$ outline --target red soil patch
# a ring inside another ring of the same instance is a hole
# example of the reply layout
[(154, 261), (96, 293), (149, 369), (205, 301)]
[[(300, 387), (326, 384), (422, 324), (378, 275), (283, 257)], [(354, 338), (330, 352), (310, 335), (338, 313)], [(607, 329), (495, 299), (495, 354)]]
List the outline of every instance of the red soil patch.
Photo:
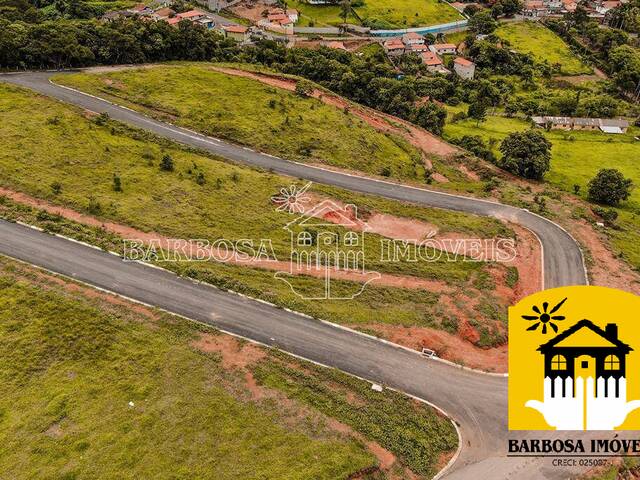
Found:
[(640, 283), (638, 275), (624, 262), (616, 258), (606, 246), (608, 241), (603, 233), (597, 232), (587, 221), (582, 220), (573, 222), (573, 227), (572, 231), (576, 236), (586, 247), (590, 251), (593, 263), (589, 270), (592, 284), (616, 288), (640, 295)]
[(220, 353), (222, 358), (222, 365), (224, 369), (242, 369), (263, 359), (266, 355), (265, 351), (259, 347), (251, 343), (244, 343), (242, 346), (239, 341), (233, 337), (228, 335), (215, 335), (203, 333), (200, 338), (192, 343), (194, 347), (204, 352), (212, 353)]
[[(182, 245), (176, 246), (175, 239), (171, 239), (154, 232), (145, 232), (126, 226), (111, 222), (104, 222), (94, 217), (80, 213), (68, 208), (56, 206), (22, 193), (16, 192), (0, 187), (0, 195), (5, 196), (19, 203), (26, 204), (86, 225), (98, 227), (127, 239), (141, 240), (146, 245), (153, 245), (168, 251), (173, 251), (179, 254), (181, 258), (195, 258), (200, 247), (196, 242), (184, 241)], [(451, 290), (445, 282), (402, 275), (387, 274), (382, 273), (374, 281), (376, 285), (400, 288), (422, 289), (437, 292), (450, 292)], [(233, 257), (223, 260), (228, 254), (222, 250), (211, 247), (205, 249), (211, 258), (218, 259), (224, 263), (232, 263), (279, 272), (290, 272), (291, 262), (263, 259), (253, 259), (245, 260)], [(353, 270), (341, 269), (343, 270), (332, 270), (331, 274), (334, 279), (363, 283), (369, 282), (373, 276)], [(292, 275), (306, 275), (318, 278), (325, 278), (325, 269), (313, 265), (311, 269), (293, 270)]]
[[(434, 350), (441, 358), (473, 368), (500, 373), (507, 371), (507, 344), (489, 349), (484, 349), (476, 346), (458, 336), (443, 331), (425, 327), (403, 327), (380, 324), (368, 324), (366, 325), (352, 325), (351, 328), (364, 327), (393, 342), (413, 349), (420, 350), (424, 347)], [(466, 333), (473, 335), (470, 331)], [(465, 327), (461, 327), (464, 332)]]
[[(400, 135), (425, 154), (429, 155), (433, 154), (441, 156), (445, 156), (460, 152), (460, 150), (427, 131), (402, 119), (359, 105), (354, 104), (339, 96), (330, 94), (316, 88), (311, 96), (319, 99), (325, 103), (340, 109), (348, 109), (350, 113), (355, 115), (377, 130)], [(214, 70), (226, 74), (250, 78), (275, 87), (291, 91), (295, 91), (296, 81), (271, 74), (249, 72), (233, 68), (219, 67), (210, 67)], [(431, 162), (425, 157), (425, 164), (431, 169)]]

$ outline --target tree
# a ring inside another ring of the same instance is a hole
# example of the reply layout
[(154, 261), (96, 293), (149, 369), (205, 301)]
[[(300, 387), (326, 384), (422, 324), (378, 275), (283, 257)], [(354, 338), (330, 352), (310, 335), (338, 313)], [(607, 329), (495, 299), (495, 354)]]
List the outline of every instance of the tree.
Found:
[(340, 3), (340, 15), (343, 21), (343, 27), (346, 31), (346, 26), (348, 17), (351, 12), (351, 0), (342, 0)]
[(510, 172), (525, 178), (536, 180), (542, 180), (545, 174), (550, 169), (550, 154), (551, 144), (542, 133), (534, 130), (510, 133), (503, 141), (500, 146), (502, 157), (498, 163), (500, 167)]
[(616, 169), (601, 169), (592, 180), (588, 183), (588, 198), (592, 201), (614, 206), (619, 204), (622, 201), (628, 199), (633, 188), (633, 183), (631, 179), (625, 178), (621, 172)]
[(165, 154), (162, 159), (160, 165), (160, 169), (164, 171), (173, 171), (174, 169), (174, 165), (173, 160), (171, 156), (167, 154)]
[(295, 93), (302, 97), (309, 97), (313, 93), (314, 89), (313, 84), (307, 80), (302, 79), (297, 81), (295, 88)]
[(422, 105), (415, 110), (412, 116), (411, 121), (416, 124), (437, 135), (441, 135), (443, 130), (444, 125), (446, 118), (446, 111), (441, 107), (431, 102), (429, 102)]
[(118, 192), (122, 192), (122, 185), (121, 178), (116, 174), (114, 174), (113, 179), (113, 187), (114, 191)]
[(485, 103), (481, 101), (477, 100), (470, 104), (468, 108), (468, 112), (467, 113), (469, 118), (476, 120), (476, 126), (478, 126), (480, 122), (485, 120), (486, 118), (487, 107)]
[(468, 26), (471, 31), (476, 34), (490, 34), (496, 29), (498, 24), (489, 11), (484, 10), (474, 14), (469, 21)]

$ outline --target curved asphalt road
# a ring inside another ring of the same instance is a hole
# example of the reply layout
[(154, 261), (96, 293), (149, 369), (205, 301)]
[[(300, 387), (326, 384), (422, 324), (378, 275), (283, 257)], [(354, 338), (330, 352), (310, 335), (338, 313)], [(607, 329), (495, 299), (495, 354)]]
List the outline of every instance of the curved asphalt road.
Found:
[(0, 75), (0, 80), (29, 88), (43, 94), (97, 113), (106, 112), (112, 118), (189, 146), (205, 150), (230, 160), (286, 175), (335, 186), (350, 190), (418, 204), (508, 220), (521, 225), (534, 232), (542, 243), (544, 254), (544, 288), (587, 283), (581, 250), (573, 238), (557, 225), (539, 216), (519, 208), (477, 199), (404, 186), (336, 172), (284, 160), (152, 119), (144, 115), (97, 98), (53, 84), (48, 80), (54, 73), (48, 72), (31, 73)]
[[(128, 263), (113, 255), (22, 226), (0, 221), (0, 253), (47, 269), (113, 292), (269, 345), (275, 345), (283, 350), (397, 389), (432, 402), (447, 411), (460, 426), (463, 442), (460, 457), (446, 476), (453, 479), (503, 479), (567, 478), (568, 472), (560, 468), (549, 468), (549, 463), (538, 459), (506, 458), (507, 421), (506, 408), (507, 383), (505, 378), (472, 373), (438, 362), (425, 359), (407, 350), (269, 306), (243, 297), (223, 292), (138, 263)], [(113, 118), (182, 143), (212, 152), (228, 159), (272, 170), (279, 173), (351, 190), (429, 206), (507, 219), (527, 227), (538, 235), (544, 248), (545, 286), (550, 287), (587, 283), (580, 249), (573, 239), (557, 225), (527, 211), (494, 203), (357, 177), (290, 162), (156, 121), (136, 112), (49, 83), (50, 72), (0, 75), (0, 80), (17, 84), (95, 112), (106, 112)], [(510, 439), (519, 437), (511, 432)]]

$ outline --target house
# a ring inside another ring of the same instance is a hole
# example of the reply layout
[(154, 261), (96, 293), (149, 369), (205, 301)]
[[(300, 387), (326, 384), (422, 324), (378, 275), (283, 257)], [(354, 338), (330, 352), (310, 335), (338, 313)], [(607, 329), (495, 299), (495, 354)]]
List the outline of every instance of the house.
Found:
[(175, 15), (175, 11), (170, 8), (166, 7), (162, 8), (155, 11), (151, 14), (151, 18), (158, 21), (160, 20), (164, 20), (171, 17)]
[(467, 59), (460, 57), (455, 57), (453, 64), (454, 70), (459, 77), (469, 80), (474, 78), (475, 68), (475, 64)]
[(176, 17), (169, 18), (165, 20), (169, 25), (175, 26), (182, 20), (181, 18), (176, 16)]
[(542, 18), (547, 16), (549, 12), (543, 1), (539, 0), (528, 0), (524, 2), (522, 11), (521, 16), (528, 19), (534, 19)]
[(276, 13), (274, 14), (269, 14), (267, 17), (268, 21), (272, 23), (279, 23), (284, 20), (285, 21), (290, 21), (289, 17), (284, 13)]
[(569, 130), (581, 130), (592, 131), (599, 130), (605, 133), (616, 134), (625, 134), (629, 126), (629, 122), (623, 119), (611, 119), (591, 118), (569, 117), (539, 116), (533, 116), (532, 120), (536, 126), (543, 128)]
[(578, 5), (576, 1), (574, 0), (562, 0), (563, 6), (564, 11), (572, 13), (576, 10)]
[(193, 22), (201, 25), (208, 29), (213, 29), (215, 26), (215, 22), (212, 18), (208, 17), (204, 17), (200, 19), (199, 19), (195, 22)]
[(137, 15), (151, 14), (152, 13), (152, 9), (144, 4), (145, 3), (141, 3), (137, 4), (133, 7), (127, 10), (130, 12)]
[(597, 3), (596, 2), (595, 8), (596, 12), (600, 13), (601, 14), (605, 14), (610, 10), (616, 8), (622, 4), (619, 0), (605, 0)]
[(402, 35), (401, 40), (403, 44), (407, 47), (414, 45), (421, 45), (425, 43), (425, 40), (423, 36), (417, 33), (413, 32), (409, 32)]
[(412, 44), (414, 45), (410, 45), (410, 47), (407, 52), (414, 53), (418, 53), (427, 52), (429, 51), (429, 47), (427, 45), (423, 44)]
[(197, 20), (199, 20), (205, 17), (207, 15), (203, 12), (198, 10), (191, 10), (186, 12), (180, 13), (179, 12), (176, 16), (177, 18), (189, 20), (193, 22)]
[(238, 25), (224, 25), (223, 28), (226, 37), (230, 38), (239, 42), (246, 42), (249, 38), (248, 28), (246, 26)]
[(399, 37), (395, 37), (388, 40), (383, 43), (383, 47), (388, 56), (398, 56), (404, 53), (405, 47), (404, 43), (402, 41)]
[[(626, 357), (633, 349), (618, 338), (618, 326), (613, 323), (608, 323), (603, 330), (588, 319), (583, 319), (541, 346), (537, 349), (544, 357), (544, 365), (545, 377), (551, 378), (552, 389), (556, 378), (570, 378), (575, 380), (577, 376), (590, 376), (594, 378), (615, 378), (616, 384), (620, 378), (626, 378)], [(608, 382), (603, 382), (606, 390)]]
[(457, 54), (457, 48), (455, 44), (442, 43), (444, 44), (435, 44), (429, 45), (429, 50), (434, 53), (438, 55), (453, 54)]
[(434, 52), (428, 51), (421, 54), (422, 63), (426, 66), (428, 71), (434, 73), (450, 73), (445, 67), (441, 59)]
[(293, 23), (297, 23), (299, 19), (299, 12), (295, 9), (287, 9), (285, 13)]

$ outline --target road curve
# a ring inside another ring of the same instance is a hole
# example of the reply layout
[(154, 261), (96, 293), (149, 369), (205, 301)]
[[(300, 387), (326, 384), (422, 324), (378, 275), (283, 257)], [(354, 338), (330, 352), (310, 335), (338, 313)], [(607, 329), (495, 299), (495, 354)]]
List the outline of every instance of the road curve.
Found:
[[(568, 479), (568, 471), (562, 468), (549, 468), (549, 460), (516, 458), (506, 458), (507, 426), (507, 378), (474, 373), (443, 363), (426, 359), (412, 351), (290, 312), (175, 275), (170, 272), (135, 262), (126, 262), (118, 256), (25, 226), (0, 220), (0, 255), (11, 257), (122, 296), (157, 307), (244, 337), (396, 389), (428, 401), (445, 410), (460, 426), (463, 440), (460, 456), (445, 477), (449, 479)], [(559, 438), (561, 432), (536, 432), (536, 438), (542, 438), (548, 435)], [(529, 434), (510, 432), (509, 438), (518, 438)]]
[(28, 72), (24, 73), (0, 75), (0, 80), (25, 87), (43, 94), (97, 113), (107, 113), (112, 118), (189, 146), (202, 149), (230, 160), (297, 178), (306, 179), (317, 183), (335, 186), (349, 190), (427, 206), (508, 220), (526, 227), (537, 235), (543, 247), (544, 287), (549, 288), (561, 286), (586, 284), (587, 280), (582, 253), (576, 241), (563, 229), (549, 220), (522, 209), (479, 199), (449, 194), (356, 176), (289, 161), (200, 134), (156, 120), (142, 114), (87, 94), (53, 84), (49, 80), (54, 72)]
[[(382, 383), (435, 404), (451, 415), (460, 426), (463, 439), (461, 454), (446, 478), (456, 479), (482, 478), (501, 479), (567, 478), (568, 472), (560, 468), (550, 469), (539, 459), (506, 458), (507, 419), (506, 408), (507, 383), (505, 378), (475, 374), (441, 363), (427, 360), (407, 350), (228, 293), (137, 263), (128, 263), (113, 255), (18, 225), (0, 221), (0, 253), (50, 270), (107, 290), (219, 328), (376, 382)], [(0, 80), (22, 86), (71, 104), (99, 113), (106, 112), (112, 118), (181, 143), (208, 151), (234, 161), (274, 171), (278, 173), (350, 190), (428, 206), (505, 219), (519, 224), (533, 231), (540, 239), (544, 252), (544, 279), (546, 288), (587, 283), (581, 250), (570, 235), (557, 225), (528, 211), (487, 201), (410, 187), (336, 172), (288, 161), (154, 120), (144, 115), (97, 98), (49, 83), (51, 72), (0, 75)]]

